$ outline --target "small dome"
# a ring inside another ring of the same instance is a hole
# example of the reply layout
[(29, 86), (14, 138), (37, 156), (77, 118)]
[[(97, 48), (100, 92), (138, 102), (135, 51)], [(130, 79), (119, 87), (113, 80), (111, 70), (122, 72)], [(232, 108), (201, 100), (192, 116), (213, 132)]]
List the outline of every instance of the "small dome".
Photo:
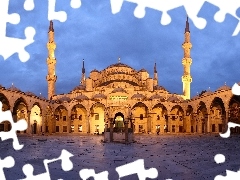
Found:
[(154, 90), (161, 90), (168, 91), (162, 86), (156, 85), (158, 86), (154, 86)]
[(86, 88), (86, 86), (81, 84), (77, 86), (73, 89), (73, 91), (78, 90), (85, 90)]
[(96, 69), (94, 69), (89, 73), (96, 72), (100, 72)]
[(101, 94), (95, 94), (93, 97), (93, 99), (106, 99), (107, 98), (106, 95), (99, 93)]
[(164, 97), (163, 97), (158, 94), (155, 94), (153, 95), (148, 99), (153, 100), (155, 99), (163, 101), (165, 100)]
[(144, 68), (140, 70), (138, 71), (140, 72), (147, 72)]
[(121, 62), (114, 64), (113, 64), (107, 67), (106, 69), (114, 67), (124, 67), (131, 68), (131, 69), (133, 68), (123, 63), (119, 63)]
[(111, 92), (114, 93), (120, 92), (127, 93), (126, 90), (122, 89), (124, 88), (118, 87), (120, 88), (116, 88)]
[(58, 99), (60, 102), (70, 102), (71, 100), (69, 97), (65, 96)]
[(136, 94), (135, 94), (130, 98), (133, 99), (143, 99), (147, 98), (143, 95), (138, 93)]
[(28, 91), (24, 93), (27, 95), (30, 96), (37, 96), (35, 94), (29, 91)]
[(201, 95), (205, 96), (213, 94), (214, 93), (210, 90), (209, 90), (205, 92)]
[(46, 100), (47, 100), (44, 96), (40, 95), (39, 98), (39, 99)]
[(231, 88), (225, 84), (226, 85), (224, 85), (217, 89), (217, 91), (222, 91), (231, 90)]
[(9, 90), (14, 91), (21, 92), (21, 90), (17, 88), (13, 85), (11, 87), (6, 90)]
[(81, 94), (81, 95), (78, 96), (74, 99), (79, 100), (88, 100), (90, 99), (86, 96)]
[(173, 95), (171, 96), (166, 100), (174, 103), (176, 102), (180, 102), (180, 100), (177, 96)]

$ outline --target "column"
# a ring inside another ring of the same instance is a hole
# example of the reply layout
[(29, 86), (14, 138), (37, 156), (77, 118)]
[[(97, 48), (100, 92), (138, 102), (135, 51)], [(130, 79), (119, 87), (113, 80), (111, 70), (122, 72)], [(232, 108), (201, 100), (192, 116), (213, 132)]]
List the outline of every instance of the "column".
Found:
[(129, 123), (127, 119), (124, 123), (125, 127), (125, 142), (127, 145), (128, 141), (128, 123)]
[(113, 142), (113, 118), (109, 118), (110, 122), (110, 142)]

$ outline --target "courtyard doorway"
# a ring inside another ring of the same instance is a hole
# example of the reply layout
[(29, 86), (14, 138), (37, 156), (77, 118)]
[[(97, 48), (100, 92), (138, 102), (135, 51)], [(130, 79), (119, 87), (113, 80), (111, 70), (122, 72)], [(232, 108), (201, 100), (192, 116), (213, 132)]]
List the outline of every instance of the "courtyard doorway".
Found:
[(33, 134), (37, 134), (37, 123), (35, 119), (33, 126)]
[(117, 112), (119, 113), (116, 113), (114, 119), (114, 123), (116, 128), (123, 128), (124, 126), (124, 116), (121, 112)]

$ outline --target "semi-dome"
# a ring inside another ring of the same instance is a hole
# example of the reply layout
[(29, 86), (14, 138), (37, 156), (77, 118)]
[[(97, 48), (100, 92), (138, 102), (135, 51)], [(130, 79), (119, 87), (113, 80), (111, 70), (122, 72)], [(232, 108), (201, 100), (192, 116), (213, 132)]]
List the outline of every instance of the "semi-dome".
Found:
[(20, 92), (22, 91), (13, 85), (11, 87), (6, 90), (8, 90)]

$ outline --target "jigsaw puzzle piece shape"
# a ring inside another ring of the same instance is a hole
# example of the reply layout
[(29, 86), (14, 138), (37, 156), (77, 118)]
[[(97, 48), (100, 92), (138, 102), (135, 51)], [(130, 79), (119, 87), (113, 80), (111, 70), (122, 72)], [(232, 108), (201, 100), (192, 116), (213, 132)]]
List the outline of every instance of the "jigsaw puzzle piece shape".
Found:
[(94, 169), (82, 169), (81, 171), (80, 169), (79, 176), (84, 180), (86, 180), (90, 178), (91, 177), (95, 178), (93, 179), (96, 180), (108, 180), (108, 171), (104, 171), (100, 173), (96, 174)]
[(34, 4), (34, 0), (25, 0), (24, 5), (24, 9), (27, 11), (32, 11), (34, 9), (35, 5)]
[(140, 159), (128, 164), (126, 164), (116, 168), (116, 172), (117, 171), (119, 175), (119, 179), (123, 177), (135, 174), (139, 175), (138, 176), (139, 180), (146, 180), (146, 178), (148, 178), (153, 179), (158, 177), (158, 172), (156, 168), (151, 168), (146, 170), (144, 166), (144, 160), (142, 159)]
[(226, 132), (224, 133), (220, 133), (220, 135), (222, 138), (226, 138), (230, 137), (230, 128), (240, 127), (240, 124), (235, 123), (231, 122), (228, 122), (228, 127)]
[(13, 147), (15, 150), (19, 150), (23, 148), (24, 145), (20, 145), (17, 136), (16, 131), (22, 131), (27, 129), (27, 124), (26, 120), (22, 119), (18, 121), (15, 123), (12, 118), (12, 115), (10, 110), (2, 112), (2, 102), (0, 102), (0, 123), (7, 120), (8, 121), (10, 122), (12, 127), (10, 131), (6, 132), (0, 132), (0, 136), (2, 140), (3, 141), (9, 139), (13, 139)]
[(235, 171), (226, 170), (226, 176), (218, 175), (213, 179), (216, 180), (235, 180), (239, 179), (240, 175), (240, 171), (234, 172)]
[(50, 180), (50, 174), (48, 164), (56, 161), (61, 160), (61, 166), (63, 171), (69, 171), (73, 168), (73, 164), (71, 160), (70, 161), (70, 157), (75, 156), (66, 150), (64, 149), (63, 149), (60, 156), (57, 158), (52, 159), (48, 160), (48, 159), (43, 160), (44, 168), (45, 166), (46, 171), (47, 172), (36, 175), (33, 175), (34, 168), (33, 167), (31, 164), (25, 164), (22, 169), (22, 170), (26, 177), (27, 178), (21, 180)]
[(14, 166), (15, 165), (15, 161), (12, 156), (9, 156), (5, 158), (3, 159), (4, 160), (0, 159), (0, 170), (1, 168), (0, 173), (0, 178), (1, 180), (5, 180), (6, 179), (5, 176), (3, 169), (4, 168), (10, 168)]
[(20, 22), (20, 18), (19, 14), (16, 13), (8, 14), (9, 0), (1, 0), (0, 3), (0, 28), (1, 26), (0, 31), (0, 39), (6, 36), (6, 29), (7, 23), (16, 24), (18, 24)]

